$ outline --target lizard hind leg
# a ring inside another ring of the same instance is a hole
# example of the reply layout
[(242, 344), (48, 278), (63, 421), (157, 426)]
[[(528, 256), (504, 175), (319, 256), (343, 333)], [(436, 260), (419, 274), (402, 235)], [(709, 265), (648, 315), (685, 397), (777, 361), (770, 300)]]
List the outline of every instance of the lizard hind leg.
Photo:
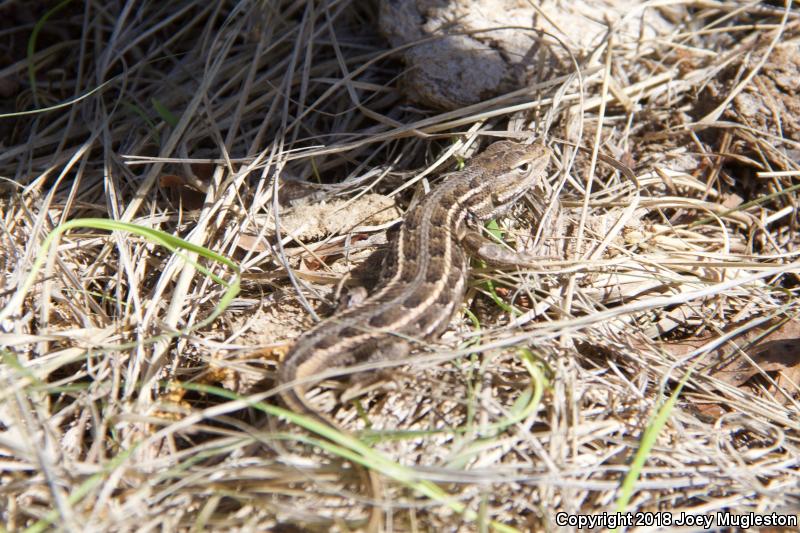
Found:
[[(393, 383), (397, 373), (393, 366), (388, 368), (370, 369), (351, 374), (348, 387), (342, 393), (339, 400), (346, 402), (364, 395), (375, 389), (385, 389), (387, 384)], [(360, 364), (379, 363), (385, 361), (402, 360), (411, 350), (411, 343), (399, 337), (391, 337), (374, 343), (370, 350), (370, 354), (360, 360)]]

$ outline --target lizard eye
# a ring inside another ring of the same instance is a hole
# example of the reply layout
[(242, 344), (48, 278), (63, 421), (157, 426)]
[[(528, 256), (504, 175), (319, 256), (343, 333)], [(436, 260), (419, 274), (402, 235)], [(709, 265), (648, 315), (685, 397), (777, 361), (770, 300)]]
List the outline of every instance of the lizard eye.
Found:
[(526, 174), (530, 172), (532, 168), (532, 164), (530, 162), (526, 162), (518, 167), (517, 171), (523, 174)]

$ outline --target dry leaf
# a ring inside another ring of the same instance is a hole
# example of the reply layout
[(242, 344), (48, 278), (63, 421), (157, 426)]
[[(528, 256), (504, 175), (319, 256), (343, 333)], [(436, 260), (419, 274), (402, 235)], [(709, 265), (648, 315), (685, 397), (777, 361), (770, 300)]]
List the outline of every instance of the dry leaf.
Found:
[[(735, 387), (744, 387), (757, 391), (763, 390), (754, 387), (752, 380), (764, 372), (771, 373), (777, 385), (768, 384), (766, 391), (785, 404), (789, 402), (786, 395), (797, 394), (800, 383), (800, 320), (793, 319), (784, 322), (776, 321), (747, 331), (708, 353), (704, 360), (708, 362), (703, 372)], [(705, 345), (716, 336), (708, 332), (699, 337), (673, 342), (665, 342), (658, 344), (661, 349), (671, 354), (677, 359)], [(694, 406), (704, 415), (720, 416), (723, 412), (718, 403), (702, 401)], [(741, 324), (733, 324), (728, 329), (729, 331), (741, 326)], [(750, 361), (741, 354), (740, 350), (749, 355)]]
[(183, 209), (190, 210), (199, 209), (203, 204), (206, 195), (202, 192), (190, 185), (186, 179), (178, 175), (170, 174), (164, 174), (159, 178), (159, 183), (162, 188), (169, 192), (170, 198), (175, 202), (180, 202)]

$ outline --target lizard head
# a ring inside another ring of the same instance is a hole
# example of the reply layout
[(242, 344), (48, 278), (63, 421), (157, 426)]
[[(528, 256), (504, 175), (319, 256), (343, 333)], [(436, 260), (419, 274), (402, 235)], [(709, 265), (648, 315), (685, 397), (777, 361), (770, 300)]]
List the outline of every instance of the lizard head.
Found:
[(529, 145), (504, 140), (493, 143), (483, 152), (470, 161), (469, 167), (474, 169), (481, 168), (480, 183), (475, 183), (473, 187), (485, 189), (486, 195), (470, 209), (471, 214), (480, 220), (489, 220), (502, 214), (510, 208), (513, 203), (544, 178), (552, 152), (542, 141)]

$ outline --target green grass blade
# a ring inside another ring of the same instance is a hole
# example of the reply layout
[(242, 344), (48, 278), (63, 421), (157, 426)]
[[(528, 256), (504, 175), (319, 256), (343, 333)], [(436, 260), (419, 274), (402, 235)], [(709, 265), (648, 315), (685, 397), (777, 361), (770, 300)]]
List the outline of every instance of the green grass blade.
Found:
[(73, 0), (63, 0), (47, 12), (38, 20), (34, 26), (28, 41), (27, 48), (28, 72), (29, 82), (35, 107), (39, 107), (36, 79), (36, 67), (34, 59), (37, 39), (39, 34), (47, 21), (49, 19), (67, 6)]
[(634, 493), (635, 485), (639, 478), (643, 467), (650, 453), (656, 442), (657, 436), (668, 420), (682, 390), (692, 373), (691, 367), (681, 380), (666, 402), (661, 405), (656, 414), (643, 433), (639, 447), (619, 490), (619, 495), (615, 504), (615, 512), (624, 513)]
[[(57, 240), (60, 235), (71, 229), (83, 227), (111, 231), (122, 231), (141, 236), (172, 251), (191, 263), (199, 271), (227, 289), (220, 300), (208, 317), (189, 328), (185, 333), (208, 325), (222, 313), (239, 292), (240, 284), (240, 268), (235, 262), (211, 250), (194, 244), (159, 230), (125, 222), (94, 218), (69, 220), (53, 230), (44, 240), (30, 271), (22, 285), (0, 312), (0, 322), (11, 315), (21, 306), (26, 295), (35, 282), (38, 274), (46, 260), (50, 248)], [(234, 278), (229, 282), (222, 279), (207, 268), (189, 259), (183, 252), (192, 252), (222, 264), (234, 271)]]

